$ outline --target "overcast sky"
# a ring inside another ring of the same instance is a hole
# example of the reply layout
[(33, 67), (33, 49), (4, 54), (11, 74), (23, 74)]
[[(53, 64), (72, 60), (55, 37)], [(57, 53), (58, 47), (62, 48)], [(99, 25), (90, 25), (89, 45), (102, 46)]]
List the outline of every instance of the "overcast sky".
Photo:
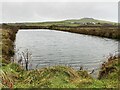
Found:
[(51, 21), (59, 20), (72, 19), (79, 19), (84, 17), (88, 17), (93, 18), (106, 20), (113, 21), (118, 21), (118, 3), (116, 2), (2, 2), (2, 7), (0, 9), (2, 9), (2, 21), (0, 18), (0, 22), (34, 22)]

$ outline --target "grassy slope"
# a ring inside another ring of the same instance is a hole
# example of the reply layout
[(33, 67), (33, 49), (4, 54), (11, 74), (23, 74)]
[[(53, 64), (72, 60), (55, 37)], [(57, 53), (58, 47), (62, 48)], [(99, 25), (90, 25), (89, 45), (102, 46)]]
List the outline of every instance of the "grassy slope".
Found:
[[(10, 84), (14, 85), (11, 87), (18, 88), (76, 88), (81, 85), (83, 84), (87, 84), (92, 82), (92, 78), (88, 75), (86, 71), (81, 71), (81, 72), (76, 71), (73, 69), (69, 67), (59, 66), (55, 66), (47, 68), (40, 69), (28, 71), (20, 70), (19, 66), (15, 64), (11, 63), (12, 64), (8, 64), (8, 65), (3, 67), (3, 72), (1, 76), (2, 76), (3, 80), (3, 87), (10, 87), (9, 84)], [(3, 77), (7, 77), (7, 79), (5, 78)], [(4, 83), (5, 82), (6, 80), (6, 83)], [(4, 74), (5, 72), (5, 76)]]
[(92, 18), (84, 18), (80, 19), (77, 19), (65, 20), (65, 22), (74, 22), (85, 23), (90, 22), (99, 23), (103, 23), (116, 24), (113, 22), (107, 21), (94, 19)]
[[(78, 23), (90, 23), (88, 22), (101, 23), (99, 24), (95, 24), (98, 25), (106, 23), (111, 25), (115, 25), (117, 23), (108, 21), (94, 19), (92, 18), (83, 18), (81, 19), (75, 19), (60, 21), (46, 22), (42, 22), (28, 23), (21, 23), (21, 25), (32, 26), (41, 26), (39, 25), (43, 26), (47, 26), (56, 25), (71, 26), (79, 26), (82, 25)], [(75, 22), (76, 23), (71, 23), (71, 22)]]
[[(2, 76), (3, 81), (1, 85), (1, 86), (5, 88), (5, 87), (18, 88), (118, 88), (118, 73), (120, 65), (118, 65), (118, 59), (116, 59), (111, 62), (113, 63), (109, 62), (107, 64), (106, 67), (113, 67), (117, 69), (110, 69), (106, 75), (103, 75), (101, 79), (93, 79), (87, 72), (82, 70), (83, 71), (77, 71), (71, 68), (72, 67), (60, 66), (54, 66), (40, 69), (27, 71), (23, 70), (19, 65), (13, 63), (9, 64), (6, 66), (2, 67), (2, 72), (0, 76)], [(105, 69), (101, 69), (102, 71)], [(108, 64), (109, 63), (109, 66)]]

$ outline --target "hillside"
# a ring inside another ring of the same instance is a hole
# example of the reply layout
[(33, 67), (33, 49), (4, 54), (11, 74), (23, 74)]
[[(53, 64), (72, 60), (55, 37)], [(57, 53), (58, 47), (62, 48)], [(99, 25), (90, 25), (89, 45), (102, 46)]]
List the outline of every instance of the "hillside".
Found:
[(67, 23), (68, 22), (72, 23), (70, 22), (83, 23), (91, 23), (92, 22), (97, 24), (98, 23), (104, 24), (102, 23), (113, 24), (114, 26), (115, 22), (113, 22), (101, 20), (96, 19), (92, 18), (82, 18), (80, 19), (75, 19), (67, 20), (63, 21)]
[(22, 26), (20, 25), (25, 26), (47, 26), (45, 27), (53, 25), (64, 26), (104, 26), (108, 25), (106, 26), (111, 25), (117, 25), (117, 23), (108, 21), (93, 19), (95, 18), (83, 18), (79, 19), (72, 19), (68, 20), (58, 21), (44, 22), (32, 22), (20, 23), (16, 23), (17, 26)]

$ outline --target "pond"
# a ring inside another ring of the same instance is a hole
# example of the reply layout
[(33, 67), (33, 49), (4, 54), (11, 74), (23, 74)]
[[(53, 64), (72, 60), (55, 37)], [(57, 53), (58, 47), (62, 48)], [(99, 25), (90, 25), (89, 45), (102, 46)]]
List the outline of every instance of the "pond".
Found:
[(82, 66), (84, 69), (88, 70), (99, 69), (100, 66), (102, 62), (104, 62), (109, 54), (110, 53), (114, 53), (118, 51), (118, 42), (115, 40), (93, 36), (78, 34), (66, 32), (52, 30), (42, 29), (23, 29), (19, 30), (16, 36), (16, 42), (15, 40), (16, 49), (16, 54), (18, 49), (21, 52), (27, 49), (28, 49), (31, 54), (31, 61), (30, 59), (31, 66), (28, 68), (32, 69), (38, 68), (49, 66), (59, 65), (63, 65), (70, 66), (74, 68), (78, 69)]

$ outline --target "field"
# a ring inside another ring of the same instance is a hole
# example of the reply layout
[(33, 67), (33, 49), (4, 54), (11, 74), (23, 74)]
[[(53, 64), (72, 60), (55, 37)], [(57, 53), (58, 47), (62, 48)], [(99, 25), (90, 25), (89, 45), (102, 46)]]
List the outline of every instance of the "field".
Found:
[[(119, 57), (113, 56), (110, 58), (108, 58), (108, 61), (103, 63), (101, 66), (101, 70), (100, 68), (98, 79), (93, 78), (87, 71), (83, 70), (76, 70), (70, 67), (66, 66), (57, 66), (42, 68), (34, 70), (30, 70), (26, 71), (23, 66), (22, 68), (19, 64), (11, 62), (10, 59), (14, 54), (14, 42), (16, 35), (17, 32), (19, 28), (43, 28), (54, 29), (63, 31), (67, 31), (75, 33), (79, 33), (93, 35), (104, 37), (112, 38), (116, 38), (118, 39), (117, 29), (116, 26), (113, 25), (108, 27), (108, 26), (102, 27), (104, 26), (82, 26), (78, 27), (74, 26), (67, 26), (53, 25), (53, 23), (44, 23), (36, 25), (32, 24), (7, 24), (9, 25), (4, 24), (0, 33), (2, 32), (2, 40), (0, 49), (2, 49), (2, 60), (1, 60), (3, 65), (0, 70), (0, 77), (2, 80), (0, 84), (0, 87), (3, 88), (48, 88), (119, 88), (119, 85), (118, 80), (119, 76), (118, 74), (120, 65), (118, 63)], [(10, 25), (15, 25), (13, 26), (8, 26)], [(56, 23), (56, 22), (54, 23), (55, 25)], [(103, 35), (103, 36), (100, 35), (104, 34)], [(112, 32), (112, 36), (111, 34)]]
[(9, 25), (14, 25), (20, 28), (21, 29), (46, 29), (57, 30), (70, 32), (75, 33), (90, 35), (96, 36), (109, 38), (116, 39), (120, 39), (120, 31), (117, 29), (119, 29), (118, 27), (118, 23), (106, 21), (93, 19), (94, 18), (81, 18), (83, 19), (73, 20), (69, 20), (54, 22), (44, 22), (28, 23), (21, 23), (11, 24)]

